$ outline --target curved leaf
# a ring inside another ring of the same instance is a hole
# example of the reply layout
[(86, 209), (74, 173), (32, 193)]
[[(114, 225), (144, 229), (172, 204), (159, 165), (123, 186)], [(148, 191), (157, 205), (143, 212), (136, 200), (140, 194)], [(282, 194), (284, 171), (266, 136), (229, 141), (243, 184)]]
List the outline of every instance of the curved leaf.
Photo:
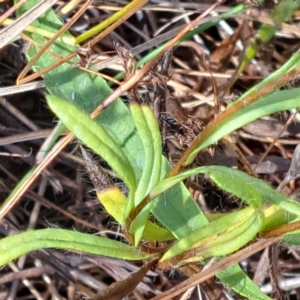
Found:
[(220, 123), (216, 124), (214, 128), (210, 134), (189, 156), (183, 165), (187, 165), (192, 162), (195, 157), (199, 152), (201, 150), (216, 142), (225, 136), (229, 134), (239, 128), (263, 116), (272, 114), (277, 112), (291, 109), (300, 107), (300, 88), (289, 90), (277, 91), (264, 97), (253, 103), (239, 110), (235, 113)]
[[(273, 188), (267, 183), (260, 179), (255, 178), (243, 172), (225, 167), (221, 166), (210, 166), (208, 172), (212, 180), (215, 180), (215, 171), (218, 170), (218, 172), (223, 172), (225, 177), (227, 173), (227, 178), (232, 178), (233, 174), (241, 179), (240, 180), (244, 181), (244, 185), (250, 185), (254, 186), (261, 196), (264, 199), (268, 201), (281, 207), (285, 211), (295, 215), (300, 216), (300, 203), (284, 195)], [(224, 183), (221, 188), (227, 191), (226, 183)], [(217, 180), (215, 184), (218, 184)], [(235, 193), (229, 190), (229, 192)]]
[(139, 181), (134, 197), (134, 206), (136, 207), (145, 197), (148, 189), (149, 183), (152, 173), (152, 168), (154, 160), (154, 151), (151, 130), (148, 126), (145, 116), (142, 109), (140, 105), (136, 103), (132, 103), (130, 106), (131, 113), (136, 127), (144, 148), (145, 156), (145, 160), (144, 162), (142, 175)]
[(104, 158), (107, 162), (127, 185), (131, 192), (135, 193), (136, 183), (135, 174), (130, 163), (120, 147), (102, 127), (74, 105), (55, 96), (51, 95), (46, 95), (47, 103), (51, 109), (71, 132), (82, 142), (100, 156)]
[(140, 105), (136, 103), (132, 103), (130, 106), (131, 113), (144, 148), (145, 156), (145, 162), (143, 168), (143, 172), (136, 191), (135, 196), (134, 202), (136, 207), (146, 196), (150, 190), (158, 181), (160, 177), (161, 171), (162, 145), (160, 132), (158, 124), (156, 119), (152, 111), (148, 105)]
[(145, 206), (143, 208), (135, 218), (132, 222), (130, 228), (130, 233), (134, 234), (134, 245), (137, 247), (143, 235), (144, 230), (152, 207), (153, 205), (153, 201), (152, 201)]
[(151, 268), (155, 267), (156, 261), (157, 260), (152, 260), (143, 266), (136, 272), (132, 274), (127, 278), (124, 280), (118, 281), (111, 285), (107, 288), (101, 291), (97, 294), (93, 296), (92, 300), (112, 300), (127, 299), (129, 294), (133, 291), (138, 284), (143, 281), (143, 279)]
[(151, 199), (152, 199), (183, 180), (191, 176), (198, 174), (209, 174), (211, 180), (224, 190), (237, 196), (249, 204), (261, 207), (261, 197), (270, 202), (279, 206), (286, 211), (295, 215), (300, 216), (300, 203), (280, 193), (262, 180), (253, 177), (241, 171), (222, 166), (206, 166), (193, 169), (163, 180), (154, 187), (149, 195)]
[(261, 195), (257, 189), (255, 183), (251, 181), (244, 181), (253, 177), (249, 175), (247, 179), (242, 176), (242, 174), (247, 174), (243, 172), (234, 172), (234, 170), (229, 168), (224, 168), (226, 169), (211, 166), (209, 173), (210, 178), (214, 183), (218, 185), (218, 187), (227, 192), (233, 194), (243, 200), (249, 205), (256, 207), (261, 208), (263, 204), (263, 200)]
[[(160, 261), (164, 261), (191, 249), (199, 247), (204, 245), (208, 246), (212, 245), (217, 242), (221, 238), (226, 237), (227, 232), (234, 231), (235, 228), (240, 227), (246, 222), (248, 228), (255, 218), (257, 214), (254, 208), (249, 207), (245, 209), (234, 212), (226, 215), (193, 232), (186, 237), (180, 240), (171, 247), (163, 256)], [(219, 250), (225, 252), (230, 253), (234, 251), (229, 249), (225, 245)], [(254, 234), (257, 234), (257, 230)], [(219, 249), (214, 249), (217, 251)], [(230, 239), (230, 235), (228, 238)]]
[[(158, 182), (161, 172), (161, 161), (162, 153), (161, 138), (158, 123), (150, 107), (146, 105), (139, 105), (133, 102), (130, 106), (131, 112), (144, 147), (145, 153), (145, 163), (142, 175), (136, 192), (134, 201), (136, 206), (145, 198), (152, 187)], [(152, 201), (143, 208), (131, 223), (130, 231), (134, 236), (134, 241), (136, 247), (138, 245), (143, 234), (153, 203)]]
[[(244, 220), (241, 224), (229, 228), (217, 236), (215, 240), (209, 240), (208, 238), (208, 243), (205, 244), (201, 243), (202, 245), (195, 248), (195, 259), (202, 260), (211, 257), (228, 255), (239, 249), (244, 246), (254, 238), (261, 229), (262, 221), (259, 213), (256, 210), (249, 218)], [(186, 262), (193, 261), (193, 259), (189, 260)]]
[(37, 230), (29, 231), (4, 238), (0, 240), (0, 264), (1, 266), (19, 257), (32, 251), (47, 248), (68, 249), (87, 253), (91, 254), (100, 255), (127, 260), (143, 260), (154, 256), (140, 251), (140, 250), (120, 242), (101, 237), (91, 235), (68, 230), (56, 229), (43, 229), (41, 230)]
[(152, 168), (152, 172), (150, 180), (148, 184), (147, 194), (149, 193), (152, 188), (159, 180), (161, 175), (162, 163), (162, 142), (160, 130), (159, 125), (155, 117), (153, 112), (149, 106), (148, 105), (144, 105), (141, 107), (146, 120), (147, 124), (152, 136), (153, 147), (154, 151), (154, 158)]
[(220, 280), (232, 289), (233, 289), (243, 296), (247, 299), (260, 300), (272, 300), (272, 299), (260, 291), (259, 287), (248, 277), (238, 264), (231, 266), (220, 272), (217, 276)]

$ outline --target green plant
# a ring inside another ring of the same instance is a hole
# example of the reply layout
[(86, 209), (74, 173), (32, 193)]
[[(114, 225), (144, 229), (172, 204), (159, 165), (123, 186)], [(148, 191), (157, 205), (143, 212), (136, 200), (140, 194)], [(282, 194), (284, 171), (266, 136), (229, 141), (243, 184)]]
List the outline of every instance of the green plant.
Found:
[[(197, 153), (235, 130), (256, 119), (276, 112), (300, 107), (299, 89), (269, 92), (262, 97), (252, 92), (252, 99), (248, 94), (241, 97), (242, 101), (238, 100), (206, 127), (185, 154), (176, 168), (166, 177), (171, 168), (162, 154), (159, 128), (153, 113), (147, 105), (131, 104), (129, 110), (120, 99), (110, 105), (93, 121), (87, 114), (112, 92), (106, 82), (101, 77), (94, 77), (77, 69), (70, 69), (68, 65), (62, 65), (44, 75), (45, 83), (48, 91), (47, 102), (50, 108), (62, 122), (61, 131), (66, 126), (80, 141), (100, 156), (104, 158), (129, 189), (128, 195), (122, 194), (119, 189), (113, 187), (97, 194), (106, 211), (122, 226), (127, 240), (131, 245), (86, 234), (59, 229), (34, 230), (5, 238), (0, 241), (0, 264), (3, 265), (16, 258), (31, 251), (49, 247), (72, 250), (130, 260), (142, 260), (153, 259), (158, 260), (158, 268), (165, 269), (182, 266), (191, 262), (205, 261), (212, 257), (222, 258), (255, 241), (256, 236), (269, 230), (298, 220), (300, 213), (300, 204), (276, 191), (263, 181), (239, 171), (219, 166), (211, 166), (195, 168), (188, 171), (180, 172), (181, 166), (190, 164)], [(205, 175), (220, 188), (244, 201), (245, 207), (223, 216), (205, 216), (190, 196), (188, 191), (181, 181), (195, 174)], [(236, 264), (218, 274), (222, 282), (249, 299), (268, 299)], [(49, 11), (33, 25), (55, 32), (54, 25), (61, 26), (60, 22), (53, 11)], [(51, 47), (51, 51), (64, 57), (74, 51), (74, 47), (66, 45), (60, 41), (56, 41)], [(46, 67), (56, 59), (45, 52), (35, 65), (34, 70)], [(171, 239), (176, 241), (172, 247), (165, 246), (159, 249), (150, 249), (148, 242), (163, 242)], [(269, 77), (259, 85), (268, 90), (267, 83), (277, 88), (285, 81), (276, 82), (279, 76), (270, 81)], [(294, 73), (288, 73), (285, 65), (276, 73), (288, 81)], [(299, 66), (299, 53), (293, 56), (293, 66), (289, 61), (291, 72)], [(296, 243), (299, 233), (290, 231), (290, 243)], [(32, 45), (27, 54), (30, 59), (39, 50)], [(31, 33), (31, 37), (42, 45), (45, 41), (38, 35)], [(17, 186), (6, 202), (19, 191)], [(28, 9), (34, 1), (29, 1), (23, 9)], [(151, 221), (150, 214), (154, 216), (155, 222)], [(21, 239), (23, 247), (18, 247)], [(53, 27), (48, 26), (50, 19)]]

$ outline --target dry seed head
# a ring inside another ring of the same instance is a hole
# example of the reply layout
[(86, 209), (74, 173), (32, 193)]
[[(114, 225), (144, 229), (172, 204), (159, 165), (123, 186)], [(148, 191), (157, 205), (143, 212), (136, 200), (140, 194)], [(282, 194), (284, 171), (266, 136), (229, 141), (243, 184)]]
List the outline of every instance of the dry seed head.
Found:
[(82, 147), (80, 146), (82, 154), (82, 156), (85, 162), (85, 166), (90, 179), (94, 187), (97, 192), (102, 191), (109, 188), (113, 186), (113, 184), (111, 181), (109, 177), (106, 173), (97, 163), (92, 157), (93, 156)]

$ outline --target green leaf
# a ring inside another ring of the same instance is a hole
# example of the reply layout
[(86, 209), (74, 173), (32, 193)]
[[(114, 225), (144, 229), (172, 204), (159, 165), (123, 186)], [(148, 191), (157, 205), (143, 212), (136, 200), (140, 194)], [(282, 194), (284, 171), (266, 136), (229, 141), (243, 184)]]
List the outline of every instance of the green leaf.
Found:
[(258, 300), (272, 300), (268, 296), (261, 292), (258, 286), (255, 284), (253, 282), (245, 273), (241, 268), (239, 265), (233, 265), (218, 273), (217, 277), (224, 283), (228, 286), (236, 291), (247, 299)]
[(103, 191), (97, 191), (97, 196), (100, 202), (103, 206), (108, 214), (114, 218), (119, 224), (122, 224), (124, 220), (124, 214), (126, 206), (128, 202), (127, 197), (122, 193), (118, 187), (114, 186), (114, 187), (107, 189)]
[(74, 105), (55, 96), (51, 95), (47, 95), (46, 98), (48, 104), (51, 109), (71, 132), (73, 132), (76, 137), (100, 156), (103, 157), (118, 175), (127, 185), (132, 193), (134, 193), (136, 188), (136, 183), (135, 174), (131, 165), (127, 158), (120, 147), (106, 131), (98, 124)]
[(157, 184), (160, 178), (162, 170), (162, 142), (159, 125), (153, 113), (153, 112), (148, 105), (143, 105), (142, 108), (143, 113), (149, 129), (152, 136), (152, 140), (154, 152), (154, 158), (152, 168), (150, 182), (149, 180), (147, 191), (147, 195), (155, 184)]
[[(211, 180), (224, 190), (235, 195), (243, 200), (249, 204), (257, 207), (261, 207), (262, 203), (262, 199), (260, 194), (256, 188), (255, 183), (257, 183), (248, 180), (256, 179), (242, 172), (225, 167), (219, 166), (206, 166), (192, 169), (188, 171), (183, 172), (177, 175), (163, 180), (158, 183), (152, 190), (149, 195), (151, 199), (155, 198), (166, 190), (169, 189), (181, 181), (195, 175), (200, 174), (209, 174)], [(244, 177), (245, 174), (248, 177)]]
[[(152, 173), (152, 168), (154, 161), (154, 156), (155, 150), (153, 146), (153, 142), (152, 137), (151, 130), (148, 126), (146, 118), (141, 107), (138, 103), (131, 103), (130, 106), (131, 113), (136, 127), (144, 148), (145, 154), (145, 158), (142, 175), (139, 181), (137, 189), (134, 196), (134, 205), (135, 207), (144, 199), (147, 194), (149, 184)], [(160, 152), (160, 157), (162, 154)]]
[[(256, 189), (263, 199), (268, 201), (281, 207), (285, 211), (295, 215), (300, 216), (300, 203), (284, 195), (273, 188), (268, 184), (262, 180), (253, 177), (243, 172), (225, 167), (221, 166), (210, 166), (208, 172), (210, 175), (210, 177), (214, 182), (215, 178), (215, 171), (222, 172), (225, 177), (229, 178), (232, 176), (238, 176), (240, 179), (240, 184), (242, 184), (252, 186)], [(224, 181), (220, 187), (226, 191), (236, 194), (231, 188), (229, 183), (230, 190), (226, 188), (228, 187)], [(216, 185), (220, 182), (215, 181)]]
[[(204, 260), (204, 259), (217, 256), (222, 256), (230, 254), (236, 251), (244, 246), (254, 238), (261, 229), (262, 222), (261, 215), (259, 211), (255, 211), (249, 218), (244, 220), (241, 224), (236, 225), (226, 229), (213, 240), (207, 238), (208, 242), (204, 244), (202, 243), (195, 249), (196, 259)], [(191, 260), (187, 260), (187, 262), (194, 260), (192, 259)]]
[(149, 241), (154, 241), (159, 242), (173, 240), (176, 238), (171, 234), (171, 232), (166, 229), (155, 224), (150, 221), (149, 220), (146, 224), (143, 236), (143, 238)]
[[(226, 168), (210, 167), (210, 171), (213, 168), (213, 171), (209, 172), (210, 179), (220, 188), (225, 191), (233, 194), (243, 200), (249, 205), (259, 208), (261, 208), (263, 204), (262, 196), (258, 191), (254, 183), (250, 182), (245, 182), (245, 178), (242, 176), (243, 172), (234, 172), (233, 169)], [(248, 177), (252, 178), (251, 176)]]
[(243, 101), (244, 98), (248, 97), (262, 88), (267, 84), (283, 76), (290, 71), (291, 71), (299, 66), (300, 62), (300, 53), (295, 51), (288, 61), (283, 64), (280, 68), (276, 70), (257, 84), (251, 88), (246, 91), (242, 96), (235, 101), (229, 104), (228, 107), (235, 106), (238, 102)]
[(287, 234), (282, 238), (281, 243), (286, 243), (290, 245), (294, 245), (299, 246), (300, 244), (300, 230), (296, 230), (292, 232)]
[(300, 216), (300, 203), (280, 193), (262, 180), (253, 177), (241, 171), (222, 166), (206, 166), (192, 169), (161, 181), (153, 188), (149, 195), (151, 199), (156, 197), (179, 182), (191, 176), (198, 174), (209, 174), (211, 180), (224, 190), (237, 196), (246, 202), (251, 205), (255, 204), (255, 206), (260, 207), (261, 205), (261, 197), (270, 202), (279, 206), (286, 211), (295, 215)]
[(47, 248), (68, 249), (82, 252), (96, 255), (100, 255), (127, 260), (143, 260), (154, 256), (140, 251), (140, 250), (120, 242), (101, 237), (91, 235), (68, 230), (56, 229), (44, 229), (40, 230), (29, 231), (4, 238), (0, 240), (0, 265), (2, 266), (11, 261), (19, 257), (32, 251)]
[(193, 151), (187, 159), (185, 165), (189, 164), (201, 150), (216, 142), (225, 136), (229, 134), (239, 128), (263, 116), (272, 114), (277, 112), (291, 109), (300, 107), (300, 88), (289, 90), (277, 91), (264, 97), (253, 103), (239, 110), (234, 114), (218, 124), (214, 128), (209, 136), (199, 145), (197, 149)]
[[(157, 121), (152, 111), (149, 106), (131, 103), (130, 108), (136, 127), (144, 147), (145, 155), (145, 162), (143, 172), (134, 197), (135, 207), (137, 207), (141, 201), (145, 198), (150, 190), (159, 180), (161, 172), (161, 163), (162, 151), (160, 131)], [(138, 245), (143, 234), (153, 203), (152, 201), (143, 208), (131, 223), (130, 233), (134, 235), (134, 241), (136, 247)]]
[[(223, 255), (231, 253), (241, 247), (255, 236), (260, 228), (260, 226), (251, 228), (253, 221), (256, 220), (257, 214), (255, 209), (249, 207), (226, 215), (193, 232), (173, 245), (164, 255), (160, 261), (164, 261), (191, 249), (203, 246), (207, 247), (206, 250), (210, 247), (208, 254), (202, 251), (198, 256), (207, 255), (211, 256), (218, 255)], [(236, 237), (236, 228), (239, 232), (240, 228), (242, 232), (249, 227), (252, 231), (250, 235), (245, 235), (239, 238), (235, 238), (235, 244), (228, 244), (229, 240), (232, 239), (232, 232)], [(213, 247), (214, 243), (218, 245), (215, 249)], [(196, 260), (202, 260), (206, 257), (202, 257)], [(218, 243), (223, 243), (221, 248)], [(224, 242), (224, 238), (228, 242)], [(259, 225), (261, 222), (257, 222)]]
[[(179, 184), (168, 190), (159, 197), (158, 201), (154, 201), (151, 212), (159, 222), (161, 224), (169, 230), (173, 234), (175, 238), (179, 239), (184, 237), (191, 232), (207, 224), (208, 222), (205, 217), (203, 213), (200, 209), (198, 205), (193, 199), (184, 184), (180, 182)], [(170, 170), (169, 164), (163, 158), (163, 162), (165, 165), (165, 170)], [(165, 171), (162, 175), (165, 176)]]
[(143, 208), (135, 218), (132, 222), (130, 228), (130, 233), (133, 234), (134, 234), (134, 245), (137, 247), (143, 235), (146, 224), (147, 221), (152, 207), (153, 205), (153, 201), (144, 206)]

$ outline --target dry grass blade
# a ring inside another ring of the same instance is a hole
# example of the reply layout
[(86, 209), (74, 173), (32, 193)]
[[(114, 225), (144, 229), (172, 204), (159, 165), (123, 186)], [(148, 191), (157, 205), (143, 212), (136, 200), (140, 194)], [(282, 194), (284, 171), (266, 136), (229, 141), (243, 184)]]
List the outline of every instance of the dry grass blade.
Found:
[(121, 300), (133, 291), (135, 288), (142, 280), (148, 271), (154, 266), (157, 261), (154, 260), (147, 263), (137, 271), (137, 272), (133, 274), (128, 278), (122, 281), (119, 281), (111, 285), (110, 287), (94, 296), (93, 299), (96, 300), (104, 300), (108, 299), (113, 300)]
[(2, 24), (6, 18), (7, 18), (12, 14), (28, 0), (22, 0), (20, 1), (4, 13), (0, 18), (0, 24)]
[(285, 84), (294, 78), (298, 75), (299, 71), (298, 69), (290, 71), (283, 76), (267, 84), (257, 92), (254, 93), (244, 99), (235, 105), (228, 108), (225, 112), (221, 114), (206, 126), (199, 136), (195, 139), (193, 143), (184, 153), (173, 169), (169, 172), (168, 177), (174, 176), (178, 173), (188, 157), (208, 135), (210, 135), (211, 130), (221, 122), (233, 114), (240, 109), (260, 99), (264, 95), (270, 94), (271, 92)]
[(0, 88), (0, 96), (13, 95), (19, 93), (25, 92), (27, 91), (34, 90), (45, 87), (44, 83), (41, 79), (41, 81), (37, 81), (26, 84), (19, 86), (16, 85), (7, 87)]
[[(149, 1), (147, 0), (143, 0), (139, 1), (135, 0), (136, 4), (133, 8), (125, 14), (124, 14), (122, 18), (119, 19), (100, 33), (100, 34), (91, 40), (87, 43), (83, 45), (83, 47), (87, 47), (88, 45), (92, 46), (98, 42), (109, 34), (126, 20), (130, 17), (137, 11), (146, 3)], [(69, 63), (69, 62), (73, 57), (77, 55), (76, 51), (58, 61), (50, 66), (43, 69), (38, 72), (33, 74), (26, 77), (26, 81), (27, 82), (35, 79), (41, 76), (41, 74), (44, 74), (54, 69), (60, 65), (64, 63)], [(131, 2), (128, 6), (133, 4)], [(22, 81), (23, 84), (25, 81)]]
[(58, 1), (56, 0), (45, 0), (38, 4), (29, 11), (23, 15), (11, 25), (5, 28), (0, 31), (0, 49), (3, 47), (19, 34), (29, 25), (42, 14), (46, 11), (54, 4)]
[(278, 274), (277, 270), (278, 266), (278, 246), (276, 245), (272, 245), (268, 247), (268, 252), (269, 266), (269, 274), (271, 282), (271, 284), (275, 292), (274, 294), (274, 298), (279, 300), (283, 300), (286, 298), (285, 297), (279, 286), (278, 281)]
[(73, 0), (69, 1), (60, 11), (59, 14), (62, 15), (67, 14), (67, 13), (72, 11), (80, 2), (84, 2), (81, 0)]
[(48, 166), (61, 150), (62, 150), (74, 139), (74, 135), (70, 133), (64, 138), (57, 143), (51, 150), (45, 158), (34, 170), (31, 174), (30, 176), (22, 185), (10, 200), (10, 201), (5, 203), (1, 209), (0, 216), (0, 218), (3, 218), (13, 207), (24, 194), (45, 168)]
[(263, 238), (270, 238), (282, 236), (290, 232), (300, 229), (300, 221), (298, 221), (293, 223), (284, 225), (278, 228), (277, 228), (264, 232), (261, 234), (259, 235)]
[(202, 62), (205, 67), (205, 68), (209, 73), (211, 77), (214, 93), (214, 112), (216, 118), (220, 113), (221, 111), (221, 104), (218, 98), (218, 91), (216, 81), (209, 67), (206, 63), (205, 59), (205, 55), (203, 53), (202, 58)]
[(288, 120), (285, 125), (278, 134), (277, 136), (268, 147), (264, 154), (262, 156), (257, 164), (254, 169), (254, 172), (256, 168), (259, 167), (259, 166), (268, 154), (272, 148), (273, 148), (275, 144), (279, 139), (280, 137), (292, 122), (295, 118), (298, 113), (298, 110), (296, 110), (295, 113), (292, 114)]

